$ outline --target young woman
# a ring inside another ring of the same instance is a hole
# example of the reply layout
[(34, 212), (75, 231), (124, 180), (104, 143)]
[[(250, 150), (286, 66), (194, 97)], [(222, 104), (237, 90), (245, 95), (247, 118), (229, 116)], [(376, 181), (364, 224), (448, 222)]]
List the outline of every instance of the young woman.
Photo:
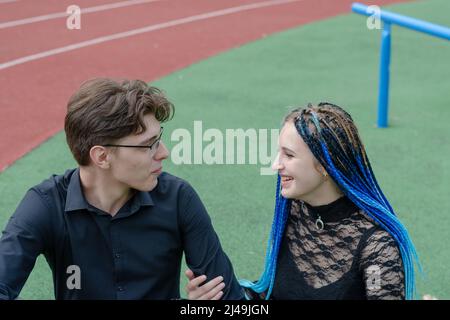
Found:
[[(320, 103), (291, 111), (285, 118), (279, 139), (279, 152), (273, 166), (278, 172), (274, 218), (267, 248), (264, 270), (258, 281), (240, 280), (248, 299), (412, 299), (415, 292), (414, 261), (418, 263), (417, 254), (405, 228), (400, 221), (378, 185), (356, 127), (350, 115), (340, 107), (329, 103)], [(189, 299), (219, 297), (224, 285), (217, 278), (200, 287), (203, 278), (194, 278), (189, 269), (186, 274), (190, 280), (187, 289)]]

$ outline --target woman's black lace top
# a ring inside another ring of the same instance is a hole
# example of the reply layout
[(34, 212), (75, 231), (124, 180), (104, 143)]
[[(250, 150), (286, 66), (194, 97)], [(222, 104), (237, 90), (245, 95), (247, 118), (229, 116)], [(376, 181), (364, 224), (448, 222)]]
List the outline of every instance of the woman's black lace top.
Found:
[[(291, 209), (286, 226), (284, 236), (278, 257), (275, 282), (271, 298), (276, 299), (404, 299), (404, 275), (402, 261), (398, 247), (393, 237), (387, 232), (382, 229), (369, 217), (345, 196), (327, 205), (314, 207), (302, 201), (292, 201)], [(324, 225), (322, 230), (320, 222), (316, 223), (319, 216)]]

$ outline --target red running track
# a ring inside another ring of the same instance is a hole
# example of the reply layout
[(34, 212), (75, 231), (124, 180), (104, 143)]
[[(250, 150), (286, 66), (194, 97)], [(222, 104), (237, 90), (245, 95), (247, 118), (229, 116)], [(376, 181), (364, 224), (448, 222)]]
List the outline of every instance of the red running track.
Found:
[[(81, 13), (81, 30), (67, 30), (65, 17), (8, 27), (1, 27), (6, 22), (66, 11), (67, 7), (75, 2), (82, 8), (121, 2), (110, 0), (23, 0), (15, 2), (0, 3), (0, 172), (19, 158), (62, 129), (67, 100), (83, 81), (96, 77), (131, 78), (152, 81), (191, 64), (224, 51), (261, 38), (269, 34), (340, 14), (350, 13), (351, 0), (263, 0), (162, 0), (89, 13)], [(122, 37), (114, 40), (82, 46), (73, 50), (67, 50), (68, 46), (111, 35), (138, 29), (152, 25), (153, 31)], [(380, 0), (366, 4), (384, 5), (389, 3), (402, 2), (407, 0)], [(50, 50), (67, 48), (53, 55)]]

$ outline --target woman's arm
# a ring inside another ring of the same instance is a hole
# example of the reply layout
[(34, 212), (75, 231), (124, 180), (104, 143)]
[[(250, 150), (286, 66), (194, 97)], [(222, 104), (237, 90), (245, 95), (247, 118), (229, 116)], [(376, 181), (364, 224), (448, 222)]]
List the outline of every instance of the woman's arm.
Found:
[(392, 236), (387, 232), (383, 230), (377, 230), (368, 238), (366, 244), (361, 253), (360, 267), (363, 272), (363, 279), (365, 284), (367, 299), (372, 300), (379, 299), (390, 300), (405, 299), (405, 290), (404, 269), (400, 253), (396, 242)]

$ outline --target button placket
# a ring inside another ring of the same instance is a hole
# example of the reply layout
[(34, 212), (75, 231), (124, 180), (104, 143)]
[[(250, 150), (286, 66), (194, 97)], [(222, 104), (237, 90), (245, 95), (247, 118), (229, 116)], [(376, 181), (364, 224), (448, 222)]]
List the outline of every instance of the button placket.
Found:
[(119, 226), (116, 221), (112, 221), (110, 230), (111, 240), (111, 246), (113, 254), (113, 260), (115, 275), (116, 275), (115, 280), (116, 289), (118, 294), (124, 294), (126, 291), (125, 285), (122, 281), (123, 267), (123, 254), (121, 253), (122, 249), (120, 238), (118, 231)]

